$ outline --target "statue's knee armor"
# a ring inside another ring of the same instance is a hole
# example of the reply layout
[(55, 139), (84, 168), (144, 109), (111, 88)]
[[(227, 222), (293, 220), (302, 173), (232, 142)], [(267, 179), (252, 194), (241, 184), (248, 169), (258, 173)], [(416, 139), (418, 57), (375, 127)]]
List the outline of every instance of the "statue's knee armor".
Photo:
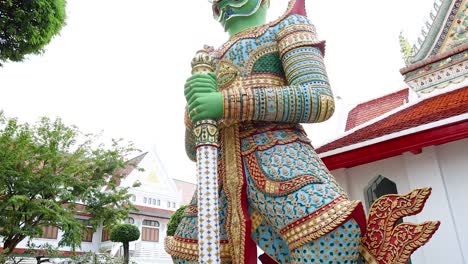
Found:
[(316, 240), (313, 240), (295, 249), (291, 250), (291, 259), (292, 263), (306, 263), (319, 264), (323, 263), (344, 264), (356, 264), (359, 256), (359, 239), (361, 235), (360, 228), (356, 221), (354, 219), (350, 219), (342, 225), (337, 228), (333, 231), (323, 236)]
[[(289, 133), (299, 133), (295, 131), (289, 132), (285, 131), (272, 131), (251, 136), (246, 143), (243, 153), (244, 169), (247, 181), (247, 190), (249, 205), (254, 210), (258, 212), (265, 221), (273, 230), (288, 246), (290, 251), (301, 247), (326, 235), (339, 227), (352, 217), (360, 205), (359, 201), (350, 201), (342, 189), (320, 160), (310, 144), (299, 140), (290, 143), (278, 144), (269, 144), (273, 142), (280, 142), (282, 137)], [(253, 152), (252, 145), (257, 146)]]

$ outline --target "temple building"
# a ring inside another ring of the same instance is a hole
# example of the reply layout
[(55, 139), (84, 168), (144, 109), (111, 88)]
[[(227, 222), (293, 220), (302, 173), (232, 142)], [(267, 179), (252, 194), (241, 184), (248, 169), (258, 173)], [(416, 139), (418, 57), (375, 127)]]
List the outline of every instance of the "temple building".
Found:
[(317, 151), (331, 172), (347, 191), (352, 199), (364, 200), (367, 208), (380, 196), (392, 193), (406, 193), (415, 188), (428, 186), (432, 187), (432, 193), (423, 211), (416, 216), (405, 218), (405, 221), (420, 223), (427, 220), (441, 220), (440, 227), (428, 244), (416, 251), (411, 258), (412, 264), (423, 264), (444, 263), (459, 264), (468, 263), (468, 213), (466, 204), (468, 200), (468, 56), (468, 39), (467, 0), (444, 0), (436, 2), (420, 38), (413, 47), (405, 38), (400, 39), (406, 67), (400, 70), (408, 87), (358, 105), (349, 112), (345, 127), (346, 131), (338, 138), (321, 146), (317, 146)]
[[(164, 250), (164, 241), (170, 216), (183, 204), (188, 204), (187, 197), (192, 197), (195, 190), (195, 184), (173, 179), (167, 175), (158, 156), (155, 152), (150, 151), (134, 158), (129, 162), (144, 170), (135, 169), (133, 166), (129, 166), (122, 171), (124, 177), (119, 184), (122, 188), (129, 187), (129, 193), (133, 195), (131, 199), (138, 211), (131, 212), (126, 222), (137, 226), (141, 233), (139, 240), (130, 243), (130, 260), (139, 264), (172, 263), (170, 256)], [(106, 253), (112, 256), (123, 256), (123, 244), (110, 241), (110, 232), (100, 227), (95, 232), (90, 228), (84, 232), (81, 248), (76, 250), (80, 252)], [(63, 233), (56, 227), (44, 227), (44, 233), (42, 238), (33, 239), (34, 245), (49, 244), (57, 247)], [(20, 254), (28, 248), (26, 239), (19, 244), (14, 253)], [(85, 222), (91, 215), (77, 213), (77, 218)], [(70, 248), (63, 247), (59, 249), (64, 256), (71, 254)], [(69, 263), (66, 258), (52, 259), (52, 263)], [(28, 264), (37, 262), (32, 258), (27, 258), (21, 263)], [(136, 181), (141, 183), (139, 187), (132, 187)]]

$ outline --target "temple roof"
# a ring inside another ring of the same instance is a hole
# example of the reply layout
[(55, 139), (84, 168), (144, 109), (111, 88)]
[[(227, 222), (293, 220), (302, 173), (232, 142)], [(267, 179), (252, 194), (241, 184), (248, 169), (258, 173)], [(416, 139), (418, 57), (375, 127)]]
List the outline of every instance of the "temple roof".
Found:
[(429, 19), (425, 24), (421, 32), (421, 36), (418, 38), (417, 42), (413, 47), (413, 55), (408, 59), (409, 65), (438, 54), (443, 53), (462, 45), (468, 41), (466, 34), (468, 25), (467, 14), (468, 0), (436, 0), (434, 4), (434, 9), (429, 15)]
[(400, 70), (404, 77), (405, 81), (411, 89), (421, 96), (465, 81), (468, 75), (468, 0), (436, 0), (434, 5), (435, 11), (431, 12), (430, 18), (422, 32), (422, 37), (419, 38), (417, 44), (411, 48), (409, 42), (402, 36), (400, 36), (400, 42), (403, 55), (405, 59), (406, 67)]
[[(121, 180), (125, 178), (136, 168), (137, 168), (140, 163), (145, 157), (148, 153), (149, 152), (145, 152), (129, 160), (128, 159), (127, 165), (126, 167), (118, 170), (116, 170), (115, 175), (119, 175), (121, 177), (113, 177), (112, 180), (116, 182), (115, 183), (118, 187), (121, 183)], [(106, 189), (110, 189), (110, 186), (107, 186)]]
[(364, 125), (356, 129), (350, 131), (340, 138), (324, 145), (316, 149), (317, 153), (325, 154), (331, 151), (339, 152), (339, 149), (374, 139), (382, 137), (408, 129), (413, 128), (438, 121), (463, 114), (468, 113), (468, 86), (459, 89), (424, 99), (413, 104), (409, 104), (404, 106), (393, 113), (381, 119)]
[(156, 217), (169, 219), (172, 214), (174, 213), (175, 209), (174, 210), (170, 210), (151, 207), (138, 205), (135, 205), (135, 207), (139, 210), (135, 212), (135, 211), (130, 212), (131, 215), (140, 215)]

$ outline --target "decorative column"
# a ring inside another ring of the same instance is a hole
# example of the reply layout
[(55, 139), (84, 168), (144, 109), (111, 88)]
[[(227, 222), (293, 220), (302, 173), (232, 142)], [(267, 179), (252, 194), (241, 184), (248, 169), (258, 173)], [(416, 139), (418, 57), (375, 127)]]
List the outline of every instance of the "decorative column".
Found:
[[(196, 155), (197, 159), (196, 165), (198, 189), (198, 233), (199, 263), (204, 263), (215, 264), (220, 263), (220, 245), (219, 222), (218, 185), (217, 163), (218, 153), (218, 133), (217, 122), (214, 120), (203, 120), (195, 123), (193, 127), (193, 131), (197, 153)], [(213, 60), (208, 51), (205, 49), (197, 52), (195, 57), (192, 61), (192, 74), (207, 74), (214, 71)]]

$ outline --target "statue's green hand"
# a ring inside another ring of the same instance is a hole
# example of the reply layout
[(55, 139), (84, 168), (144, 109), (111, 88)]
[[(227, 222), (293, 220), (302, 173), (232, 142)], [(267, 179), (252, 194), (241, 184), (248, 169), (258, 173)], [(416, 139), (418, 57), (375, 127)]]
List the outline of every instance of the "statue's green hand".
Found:
[(195, 122), (200, 120), (209, 119), (219, 120), (223, 114), (223, 98), (221, 93), (217, 91), (217, 81), (216, 76), (212, 73), (207, 75), (199, 74), (191, 76), (186, 82), (184, 91), (188, 107), (190, 118)]
[(217, 120), (221, 118), (223, 114), (223, 98), (221, 92), (212, 92), (208, 93), (199, 93), (194, 95), (193, 98), (195, 98), (189, 105), (189, 113), (192, 120), (194, 122), (207, 119), (212, 119)]
[(196, 74), (187, 79), (184, 88), (184, 92), (187, 102), (188, 102), (193, 95), (195, 93), (202, 92), (217, 91), (217, 81), (216, 77), (213, 72), (208, 74)]

